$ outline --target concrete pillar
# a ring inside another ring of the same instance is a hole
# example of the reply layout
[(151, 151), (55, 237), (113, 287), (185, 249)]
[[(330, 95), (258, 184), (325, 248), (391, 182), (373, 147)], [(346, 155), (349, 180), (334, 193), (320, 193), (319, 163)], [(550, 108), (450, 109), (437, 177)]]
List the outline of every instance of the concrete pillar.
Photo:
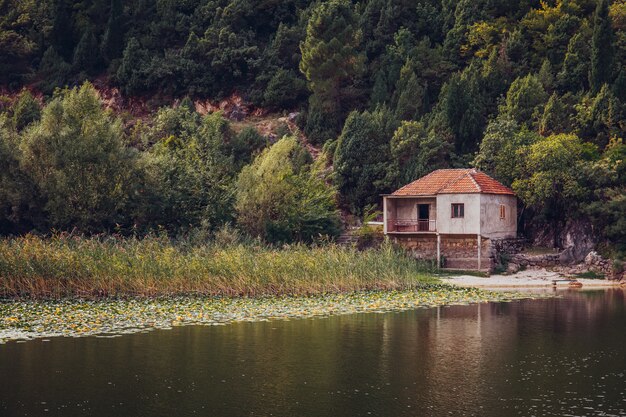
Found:
[(478, 270), (482, 269), (481, 268), (481, 234), (477, 235), (477, 239), (478, 247), (477, 251), (478, 257)]
[(387, 197), (383, 197), (383, 230), (385, 235), (386, 235), (388, 231), (387, 222)]
[(441, 252), (440, 248), (441, 244), (441, 239), (439, 233), (437, 233), (437, 245), (436, 249), (437, 263), (437, 268), (440, 269), (441, 267)]

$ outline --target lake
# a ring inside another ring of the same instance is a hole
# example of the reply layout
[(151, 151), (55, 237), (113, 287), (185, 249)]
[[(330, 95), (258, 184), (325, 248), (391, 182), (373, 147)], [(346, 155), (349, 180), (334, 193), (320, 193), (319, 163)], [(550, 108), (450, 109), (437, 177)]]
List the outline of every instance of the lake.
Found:
[(396, 313), (344, 315), (326, 318), (232, 324), (224, 326), (189, 326), (107, 338), (55, 338), (0, 345), (0, 416), (341, 416), (626, 416), (626, 291), (615, 289), (598, 291), (565, 291), (557, 298), (422, 309)]

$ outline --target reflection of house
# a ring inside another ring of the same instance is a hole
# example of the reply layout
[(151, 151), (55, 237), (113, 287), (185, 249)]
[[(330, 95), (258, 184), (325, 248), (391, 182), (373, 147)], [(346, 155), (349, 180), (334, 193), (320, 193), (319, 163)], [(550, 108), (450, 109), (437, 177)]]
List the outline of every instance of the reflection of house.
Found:
[(420, 258), (446, 259), (445, 267), (476, 269), (487, 266), (482, 257), (487, 258), (491, 239), (516, 238), (517, 228), (517, 199), (512, 190), (482, 172), (472, 169), (441, 169), (433, 172), (403, 187), (391, 194), (383, 197), (384, 232), (396, 241), (410, 249)]

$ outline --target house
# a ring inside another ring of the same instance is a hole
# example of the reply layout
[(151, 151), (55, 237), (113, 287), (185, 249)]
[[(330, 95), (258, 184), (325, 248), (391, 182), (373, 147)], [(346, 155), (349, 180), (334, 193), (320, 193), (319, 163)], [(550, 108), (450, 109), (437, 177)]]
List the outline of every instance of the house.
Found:
[(489, 270), (493, 263), (490, 257), (493, 241), (503, 239), (515, 238), (517, 234), (517, 198), (512, 190), (477, 169), (439, 169), (401, 188), (389, 195), (383, 195), (383, 227), (385, 235), (410, 250), (419, 258), (437, 259), (439, 265), (447, 268)]

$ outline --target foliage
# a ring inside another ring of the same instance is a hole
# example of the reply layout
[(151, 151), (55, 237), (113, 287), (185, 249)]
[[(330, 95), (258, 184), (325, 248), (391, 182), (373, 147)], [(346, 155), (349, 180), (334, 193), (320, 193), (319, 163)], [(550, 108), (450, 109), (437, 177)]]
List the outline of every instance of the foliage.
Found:
[(512, 185), (514, 189), (527, 206), (537, 210), (554, 228), (555, 247), (559, 247), (558, 236), (558, 228), (568, 214), (575, 213), (580, 206), (580, 202), (588, 198), (589, 190), (589, 174), (585, 163), (593, 159), (596, 155), (597, 151), (593, 145), (582, 143), (579, 137), (572, 134), (559, 134), (540, 139), (522, 149), (518, 154), (522, 159), (522, 171)]
[(144, 135), (145, 142), (154, 144), (142, 160), (146, 177), (146, 192), (143, 197), (148, 200), (139, 206), (138, 220), (143, 227), (162, 227), (172, 232), (183, 231), (200, 226), (214, 229), (225, 222), (232, 220), (232, 207), (234, 196), (232, 190), (235, 174), (233, 156), (226, 147), (233, 135), (227, 122), (217, 113), (203, 117), (183, 105), (176, 108), (162, 108), (154, 119), (154, 125)]
[(281, 243), (297, 241), (310, 242), (323, 236), (332, 237), (338, 234), (339, 219), (334, 200), (335, 191), (325, 183), (324, 179), (312, 168), (310, 158), (305, 149), (293, 137), (285, 137), (259, 155), (251, 165), (245, 167), (239, 175), (236, 186), (236, 206), (238, 223), (251, 235), (260, 237), (272, 243)]
[(13, 127), (17, 130), (20, 131), (32, 123), (39, 120), (41, 113), (40, 105), (30, 92), (27, 90), (23, 90), (18, 96), (15, 102), (11, 107), (11, 111), (12, 115), (11, 119)]
[(89, 231), (112, 229), (124, 220), (124, 212), (130, 197), (129, 181), (133, 176), (133, 153), (123, 147), (123, 133), (121, 123), (108, 112), (103, 110), (97, 93), (89, 83), (81, 87), (59, 92), (54, 99), (44, 110), (40, 120), (27, 131), (20, 144), (21, 158), (21, 168), (29, 174), (45, 202), (43, 210), (46, 214), (46, 219), (33, 219), (34, 223), (49, 227)]
[[(358, 29), (356, 17), (352, 4), (346, 0), (330, 0), (321, 3), (314, 9), (308, 22), (306, 36), (301, 45), (302, 58), (300, 64), (300, 69), (306, 77), (310, 89), (313, 94), (312, 98), (316, 111), (323, 115), (346, 114), (351, 105), (358, 97), (357, 81), (363, 69), (364, 57), (359, 51), (361, 40), (361, 35)], [(319, 142), (328, 139), (319, 133), (319, 123), (317, 114), (315, 118), (309, 118), (306, 131), (313, 140)], [(332, 123), (335, 116), (330, 119), (329, 132), (338, 131), (340, 126)]]
[(19, 163), (20, 157), (19, 146), (19, 137), (12, 127), (6, 116), (0, 114), (0, 166), (4, 167), (0, 171), (0, 233), (4, 234), (20, 232), (20, 225), (28, 215), (28, 204), (32, 198), (33, 187), (24, 171), (21, 168)]
[(512, 83), (506, 96), (506, 104), (503, 112), (513, 118), (517, 123), (532, 126), (538, 119), (548, 98), (547, 94), (539, 78), (530, 74), (522, 78), (518, 78)]
[(389, 175), (392, 179), (394, 186), (399, 187), (427, 174), (432, 170), (446, 167), (449, 153), (453, 150), (451, 144), (443, 140), (432, 132), (427, 132), (423, 122), (403, 121), (394, 134), (391, 140), (391, 154), (393, 162), (389, 169)]
[(598, 92), (603, 84), (612, 82), (613, 64), (613, 36), (609, 14), (609, 0), (598, 0), (597, 7), (594, 16), (591, 55), (590, 85), (593, 92)]
[(509, 116), (503, 115), (490, 122), (487, 128), (478, 153), (474, 161), (474, 165), (478, 168), (492, 175), (497, 179), (506, 185), (510, 186), (516, 178), (523, 178), (524, 172), (520, 163), (520, 153), (524, 147), (531, 145), (539, 140), (539, 135), (533, 131), (529, 131), (526, 127), (522, 127), (514, 120)]
[(390, 110), (385, 107), (381, 107), (372, 112), (367, 111), (360, 113), (355, 111), (349, 115), (337, 143), (334, 158), (335, 181), (344, 203), (355, 213), (360, 213), (366, 205), (379, 203), (380, 194), (390, 192), (395, 181), (389, 178), (388, 172), (391, 158), (389, 143), (398, 125)]
[[(551, 1), (433, 0), (319, 0), (254, 1), (250, 0), (124, 0), (0, 0), (0, 100), (5, 170), (2, 175), (2, 234), (78, 225), (54, 220), (48, 207), (56, 192), (41, 178), (52, 157), (34, 158), (22, 149), (44, 127), (38, 116), (40, 108), (48, 121), (61, 98), (53, 92), (91, 80), (108, 92), (117, 87), (124, 97), (106, 103), (122, 109), (124, 124), (106, 111), (110, 132), (100, 125), (105, 142), (115, 135), (117, 161), (98, 157), (95, 171), (102, 173), (119, 163), (129, 175), (117, 192), (103, 186), (104, 197), (87, 193), (97, 213), (102, 207), (95, 200), (110, 201), (119, 190), (118, 207), (105, 209), (90, 222), (83, 213), (80, 228), (95, 232), (116, 228), (126, 234), (162, 227), (172, 235), (200, 228), (200, 236), (233, 221), (234, 187), (238, 172), (266, 146), (265, 139), (250, 129), (234, 132), (220, 116), (206, 118), (177, 108), (156, 111), (157, 107), (180, 99), (214, 101), (235, 93), (260, 111), (256, 114), (299, 112), (298, 123), (309, 146), (328, 145), (314, 165), (339, 187), (341, 207), (359, 214), (367, 204), (380, 204), (379, 195), (438, 167), (465, 167), (471, 162), (507, 184), (528, 180), (527, 153), (549, 136), (576, 135), (584, 148), (595, 144), (598, 154), (577, 163), (581, 173), (593, 172), (592, 178), (578, 183), (581, 193), (574, 206), (589, 208), (599, 239), (617, 246), (624, 229), (607, 227), (600, 219), (618, 219), (625, 179), (606, 167), (614, 152), (613, 144), (626, 133), (626, 7), (623, 0), (555, 0)], [(549, 228), (557, 223), (545, 211), (553, 196), (544, 194), (522, 211), (524, 224)], [(74, 113), (86, 120), (99, 119), (88, 105)], [(548, 152), (542, 162), (564, 163), (560, 152)], [(573, 220), (579, 209), (561, 211), (562, 221)], [(55, 151), (50, 154), (88, 164), (75, 155)], [(46, 136), (68, 137), (70, 128), (56, 132), (49, 128)], [(67, 140), (62, 146), (72, 149), (81, 147)], [(62, 121), (62, 128), (79, 122)]]

